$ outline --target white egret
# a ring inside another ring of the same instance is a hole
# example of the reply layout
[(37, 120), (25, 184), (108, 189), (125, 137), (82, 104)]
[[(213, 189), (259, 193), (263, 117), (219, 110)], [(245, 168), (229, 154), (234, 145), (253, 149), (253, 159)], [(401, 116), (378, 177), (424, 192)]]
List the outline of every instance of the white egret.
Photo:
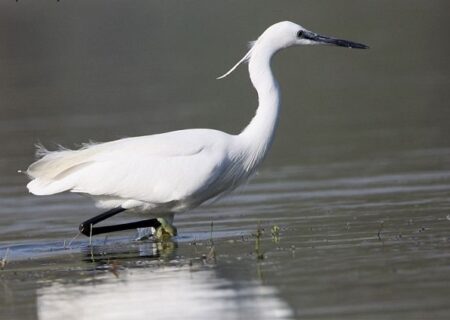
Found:
[[(242, 63), (248, 61), (250, 79), (257, 92), (259, 103), (256, 114), (248, 125), (241, 133), (234, 135), (211, 129), (192, 129), (124, 139), (98, 144), (87, 144), (78, 150), (63, 149), (55, 151), (49, 151), (42, 147), (38, 148), (37, 153), (41, 158), (29, 166), (27, 173), (32, 180), (27, 186), (30, 192), (36, 195), (49, 195), (67, 191), (88, 195), (95, 200), (97, 207), (110, 210), (81, 224), (79, 229), (83, 234), (88, 235), (147, 226), (155, 227), (157, 237), (176, 235), (176, 229), (172, 226), (174, 214), (194, 208), (208, 200), (216, 198), (234, 189), (248, 179), (255, 171), (266, 155), (272, 143), (279, 116), (280, 104), (279, 86), (271, 71), (271, 57), (281, 49), (297, 45), (327, 44), (351, 48), (366, 49), (365, 45), (349, 41), (319, 35), (291, 22), (285, 21), (269, 26), (257, 40), (253, 42), (249, 51), (241, 60), (219, 79), (226, 77)], [(149, 215), (152, 219), (119, 225), (93, 228), (93, 225), (124, 210), (141, 212)]]

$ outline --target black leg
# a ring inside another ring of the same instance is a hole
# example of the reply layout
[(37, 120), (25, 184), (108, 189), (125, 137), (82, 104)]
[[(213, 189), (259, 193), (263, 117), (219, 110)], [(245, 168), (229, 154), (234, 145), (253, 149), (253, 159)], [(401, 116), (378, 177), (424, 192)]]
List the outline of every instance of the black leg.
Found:
[(125, 209), (121, 207), (117, 207), (109, 210), (103, 213), (85, 221), (80, 224), (79, 229), (80, 232), (89, 236), (90, 234), (90, 230), (88, 229), (87, 235), (84, 231), (92, 225), (94, 225), (117, 214), (126, 210), (127, 209)]
[(132, 229), (148, 227), (154, 227), (155, 229), (162, 225), (160, 223), (157, 219), (150, 219), (133, 222), (129, 223), (121, 224), (99, 227), (93, 227), (94, 225), (115, 215), (126, 210), (122, 207), (118, 207), (110, 210), (94, 217), (85, 221), (81, 223), (79, 227), (79, 231), (83, 234), (87, 236), (95, 235), (99, 234)]

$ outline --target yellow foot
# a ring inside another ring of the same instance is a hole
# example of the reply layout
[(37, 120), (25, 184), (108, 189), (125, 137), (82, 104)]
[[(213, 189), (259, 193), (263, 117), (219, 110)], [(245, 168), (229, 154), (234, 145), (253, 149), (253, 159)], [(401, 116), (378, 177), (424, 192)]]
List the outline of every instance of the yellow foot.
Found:
[(154, 234), (155, 239), (159, 240), (160, 241), (167, 241), (169, 240), (173, 237), (177, 235), (177, 231), (176, 227), (175, 227), (169, 223), (163, 218), (159, 218), (157, 219), (161, 224), (161, 226), (157, 228)]

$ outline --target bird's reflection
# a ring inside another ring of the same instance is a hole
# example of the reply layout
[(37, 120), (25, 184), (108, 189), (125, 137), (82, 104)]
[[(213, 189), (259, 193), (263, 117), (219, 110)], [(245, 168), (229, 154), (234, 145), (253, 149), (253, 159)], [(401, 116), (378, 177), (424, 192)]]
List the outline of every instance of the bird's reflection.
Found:
[(95, 319), (99, 320), (106, 319), (179, 319), (283, 319), (292, 318), (292, 310), (279, 296), (276, 288), (263, 284), (264, 281), (235, 279), (227, 272), (222, 272), (221, 268), (226, 268), (227, 264), (218, 264), (213, 253), (213, 259), (203, 252), (213, 252), (214, 247), (213, 243), (192, 255), (186, 254), (186, 248), (174, 241), (163, 242), (145, 241), (138, 241), (130, 243), (112, 242), (99, 243), (83, 247), (82, 252), (82, 260), (93, 273), (88, 273), (88, 277), (78, 282), (60, 280), (37, 290), (37, 305), (39, 319)]
[(133, 243), (122, 244), (120, 243), (88, 245), (81, 248), (84, 262), (92, 262), (100, 265), (114, 261), (119, 261), (124, 262), (142, 259), (150, 260), (153, 259), (158, 259), (169, 260), (175, 257), (176, 251), (178, 246), (176, 242), (172, 241), (157, 242), (148, 240), (149, 241), (137, 241)]

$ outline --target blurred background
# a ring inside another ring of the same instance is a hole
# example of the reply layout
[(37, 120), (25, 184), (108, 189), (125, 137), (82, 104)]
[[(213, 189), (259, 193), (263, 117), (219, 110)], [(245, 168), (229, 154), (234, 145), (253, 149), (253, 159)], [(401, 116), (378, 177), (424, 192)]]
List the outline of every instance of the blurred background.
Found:
[[(22, 261), (53, 250), (57, 241), (70, 238), (76, 231), (78, 223), (95, 214), (96, 210), (88, 200), (72, 195), (39, 198), (29, 195), (25, 187), (28, 179), (16, 171), (25, 168), (34, 160), (34, 144), (40, 142), (53, 151), (59, 144), (72, 149), (87, 141), (102, 141), (187, 128), (213, 128), (232, 133), (240, 133), (254, 114), (258, 102), (244, 65), (225, 80), (216, 80), (246, 53), (248, 41), (255, 40), (270, 24), (289, 19), (315, 32), (368, 44), (371, 50), (352, 50), (330, 47), (298, 47), (281, 52), (272, 62), (282, 90), (282, 114), (274, 145), (259, 174), (242, 192), (218, 204), (180, 216), (176, 221), (188, 239), (208, 230), (212, 219), (218, 231), (232, 232), (223, 238), (251, 234), (259, 220), (269, 228), (275, 223), (285, 228), (284, 243), (276, 244), (267, 239), (267, 251), (277, 258), (261, 265), (252, 258), (230, 269), (219, 263), (215, 266), (216, 278), (237, 285), (256, 280), (275, 289), (267, 294), (282, 300), (282, 317), (351, 319), (447, 318), (450, 314), (446, 298), (450, 292), (445, 286), (450, 278), (449, 262), (450, 154), (450, 43), (447, 35), (450, 25), (450, 2), (437, 0), (245, 1), (102, 1), (38, 1), (21, 0), (0, 2), (0, 226), (0, 254), (11, 248), (12, 260)], [(21, 288), (11, 278), (6, 285), (12, 293), (0, 310), (7, 315), (37, 316), (40, 283), (34, 279)], [(298, 248), (296, 259), (280, 254), (283, 248)], [(266, 273), (265, 282), (252, 273), (256, 263)], [(233, 256), (243, 252), (227, 243), (224, 254)], [(249, 293), (251, 303), (262, 296), (261, 290)], [(186, 249), (181, 243), (177, 256)], [(387, 236), (381, 244), (380, 231)]]
[[(194, 1), (83, 1), (5, 2), (1, 4), (0, 37), (1, 97), (2, 163), (8, 158), (17, 157), (14, 162), (24, 168), (32, 159), (32, 145), (39, 140), (50, 147), (59, 144), (69, 147), (90, 139), (100, 141), (190, 127), (209, 127), (237, 133), (248, 123), (256, 108), (256, 97), (248, 79), (246, 68), (242, 67), (231, 78), (221, 81), (214, 80), (245, 54), (248, 41), (256, 39), (266, 27), (281, 20), (292, 20), (314, 31), (369, 44), (372, 50), (362, 52), (328, 47), (294, 48), (281, 53), (273, 62), (283, 93), (283, 113), (274, 149), (268, 159), (269, 164), (284, 165), (320, 159), (317, 155), (335, 159), (375, 156), (401, 149), (449, 146), (448, 80), (450, 44), (444, 39), (448, 28), (448, 6), (446, 1), (369, 1), (362, 3), (346, 0), (335, 3), (327, 1), (249, 1), (243, 4), (237, 1), (222, 2)], [(2, 174), (8, 173), (2, 164)]]

